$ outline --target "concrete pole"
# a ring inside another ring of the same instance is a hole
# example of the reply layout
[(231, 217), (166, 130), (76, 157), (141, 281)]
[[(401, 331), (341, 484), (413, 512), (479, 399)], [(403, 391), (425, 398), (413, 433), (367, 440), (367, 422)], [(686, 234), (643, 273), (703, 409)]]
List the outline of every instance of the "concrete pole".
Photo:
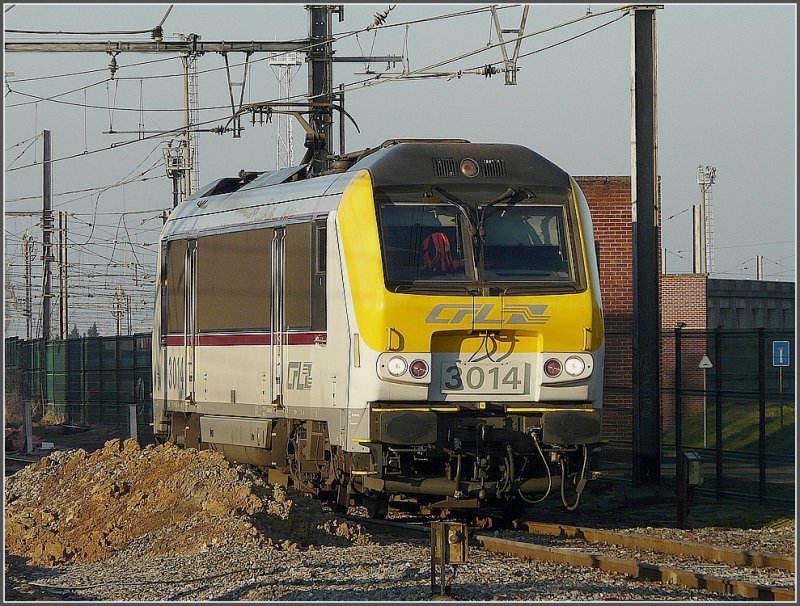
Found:
[(32, 239), (26, 230), (23, 239), (23, 243), (25, 270), (25, 287), (26, 297), (25, 301), (26, 331), (26, 337), (29, 342), (32, 338), (32, 261), (33, 251)]
[(698, 274), (707, 274), (706, 238), (706, 233), (704, 205), (693, 205), (693, 273)]
[(658, 196), (656, 84), (656, 6), (635, 6), (630, 9), (631, 22), (631, 104), (632, 108), (631, 169), (633, 248), (633, 320), (632, 324), (633, 350), (633, 445), (633, 486), (660, 484), (661, 466), (660, 384), (660, 330), (658, 241), (659, 219)]
[(50, 130), (43, 130), (43, 206), (42, 223), (43, 245), (43, 296), (42, 317), (43, 327), (42, 336), (45, 342), (50, 339), (50, 310), (51, 288), (51, 262), (52, 258), (51, 241), (51, 235), (53, 228), (52, 208), (51, 135)]
[(29, 398), (24, 401), (23, 419), (25, 435), (25, 452), (30, 453), (34, 450), (33, 445), (32, 420), (32, 404)]
[(42, 325), (42, 340), (39, 359), (40, 364), (39, 383), (39, 392), (43, 407), (47, 402), (47, 346), (50, 336), (51, 266), (52, 257), (51, 242), (51, 234), (53, 229), (52, 206), (52, 181), (51, 148), (51, 134), (49, 130), (43, 130), (43, 205), (42, 218), (43, 252), (42, 256), (43, 264)]
[(129, 404), (128, 427), (129, 433), (129, 437), (134, 439), (138, 439), (137, 412), (137, 406), (135, 402)]

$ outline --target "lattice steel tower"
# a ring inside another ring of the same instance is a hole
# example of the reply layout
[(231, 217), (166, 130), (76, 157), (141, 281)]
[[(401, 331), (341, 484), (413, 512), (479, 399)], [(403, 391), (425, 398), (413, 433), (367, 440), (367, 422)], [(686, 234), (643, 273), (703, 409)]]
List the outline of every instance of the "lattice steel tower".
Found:
[[(272, 53), (269, 58), (270, 67), (278, 80), (279, 88), (279, 99), (289, 102), (291, 98), (292, 80), (302, 64), (298, 57), (298, 52), (289, 52), (287, 53)], [(292, 116), (284, 114), (278, 114), (278, 131), (276, 139), (276, 170), (294, 165), (293, 146), (293, 131)]]

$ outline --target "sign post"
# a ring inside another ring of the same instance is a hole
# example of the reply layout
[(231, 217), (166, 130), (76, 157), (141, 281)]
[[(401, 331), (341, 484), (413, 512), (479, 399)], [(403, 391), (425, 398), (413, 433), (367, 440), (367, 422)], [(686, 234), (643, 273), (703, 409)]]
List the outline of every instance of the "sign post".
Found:
[(789, 341), (773, 341), (773, 366), (778, 367), (779, 373), (780, 422), (781, 429), (784, 425), (783, 403), (782, 384), (782, 368), (790, 365), (790, 345)]
[(710, 359), (707, 355), (703, 355), (698, 367), (703, 370), (703, 437), (704, 447), (708, 447), (707, 440), (707, 396), (706, 392), (707, 388), (707, 370), (714, 367)]

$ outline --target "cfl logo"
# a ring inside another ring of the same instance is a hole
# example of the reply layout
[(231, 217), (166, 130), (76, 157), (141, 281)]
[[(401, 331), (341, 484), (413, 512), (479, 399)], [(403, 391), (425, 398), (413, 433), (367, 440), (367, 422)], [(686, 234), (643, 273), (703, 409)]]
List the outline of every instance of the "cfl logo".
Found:
[(288, 389), (295, 390), (310, 390), (312, 382), (311, 372), (312, 372), (312, 362), (290, 362), (288, 365)]
[(429, 324), (459, 324), (471, 317), (476, 324), (495, 324), (499, 326), (504, 323), (508, 325), (537, 324), (546, 324), (550, 317), (545, 315), (548, 305), (506, 305), (502, 310), (502, 315), (495, 311), (495, 304), (491, 303), (474, 305), (467, 304), (440, 304), (435, 306), (424, 321)]

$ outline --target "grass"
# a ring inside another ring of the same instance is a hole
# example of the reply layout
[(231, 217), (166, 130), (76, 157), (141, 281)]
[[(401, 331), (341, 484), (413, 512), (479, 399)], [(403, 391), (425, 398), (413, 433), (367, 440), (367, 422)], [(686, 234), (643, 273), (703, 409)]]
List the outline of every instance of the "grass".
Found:
[[(723, 421), (722, 442), (723, 450), (757, 453), (759, 436), (759, 406), (757, 401), (722, 402)], [(793, 403), (783, 404), (783, 417), (781, 421), (781, 405), (776, 402), (767, 402), (765, 431), (767, 454), (795, 455), (795, 408)], [(689, 410), (683, 414), (682, 441), (685, 447), (700, 448), (704, 446), (702, 410)], [(714, 403), (710, 401), (707, 406), (707, 448), (716, 448), (716, 413)], [(671, 429), (664, 433), (663, 439), (665, 443), (675, 443), (675, 431)]]

